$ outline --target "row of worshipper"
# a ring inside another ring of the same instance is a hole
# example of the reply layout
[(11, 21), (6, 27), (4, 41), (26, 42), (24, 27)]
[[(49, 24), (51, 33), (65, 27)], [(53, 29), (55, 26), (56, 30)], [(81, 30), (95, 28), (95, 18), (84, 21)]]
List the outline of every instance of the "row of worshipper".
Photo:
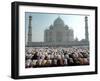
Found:
[(42, 67), (47, 66), (58, 66), (69, 65), (67, 66), (74, 65), (88, 65), (89, 63), (89, 49), (87, 48), (76, 48), (75, 47), (73, 48), (56, 47), (56, 48), (51, 47), (53, 48), (47, 47), (40, 47), (36, 48), (32, 47), (34, 48), (26, 48), (25, 53), (26, 53), (25, 56), (26, 63), (25, 63), (26, 65), (24, 66), (29, 67), (38, 67), (42, 66), (40, 67), (44, 66)]

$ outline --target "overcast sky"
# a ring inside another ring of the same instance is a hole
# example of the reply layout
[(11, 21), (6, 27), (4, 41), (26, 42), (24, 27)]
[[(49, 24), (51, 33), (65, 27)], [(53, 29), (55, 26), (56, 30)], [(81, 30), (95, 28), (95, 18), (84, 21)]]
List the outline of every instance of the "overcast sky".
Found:
[[(54, 21), (57, 17), (61, 16), (60, 17), (64, 22), (64, 24), (70, 26), (68, 27), (74, 30), (74, 38), (76, 38), (76, 37), (80, 40), (85, 38), (85, 15), (77, 15), (73, 14), (75, 15), (71, 14), (72, 15), (66, 14), (58, 14), (44, 13), (36, 13), (32, 12), (34, 13), (30, 12), (26, 12), (25, 15), (25, 26), (26, 38), (26, 42), (27, 40), (29, 21), (29, 16), (32, 16), (32, 41), (35, 42), (43, 42), (44, 40), (44, 30), (49, 28), (49, 27), (52, 23), (52, 26)], [(88, 15), (88, 19), (89, 21), (89, 17)]]

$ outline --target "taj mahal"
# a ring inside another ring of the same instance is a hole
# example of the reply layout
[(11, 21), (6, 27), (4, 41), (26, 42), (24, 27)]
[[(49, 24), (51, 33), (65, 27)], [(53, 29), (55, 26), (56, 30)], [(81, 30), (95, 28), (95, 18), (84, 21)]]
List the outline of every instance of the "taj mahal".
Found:
[(46, 29), (44, 33), (44, 41), (47, 42), (63, 42), (74, 41), (74, 36), (73, 31), (74, 30), (70, 29), (69, 28), (66, 24), (65, 26), (63, 21), (59, 16), (54, 22), (54, 24), (52, 25), (50, 25), (49, 29)]
[(52, 47), (56, 47), (63, 46), (67, 47), (72, 46), (89, 46), (89, 41), (88, 26), (88, 18), (86, 15), (84, 19), (85, 25), (84, 29), (85, 31), (85, 39), (83, 39), (80, 41), (78, 41), (77, 37), (75, 40), (74, 35), (74, 30), (72, 29), (67, 25), (65, 25), (64, 21), (60, 18), (62, 17), (58, 17), (54, 20), (53, 24), (52, 24), (47, 28), (49, 29), (45, 29), (44, 32), (44, 42), (32, 42), (32, 24), (31, 26), (32, 22), (32, 16), (29, 16), (29, 20), (28, 33), (28, 38), (27, 45), (25, 46), (32, 47), (46, 47), (44, 46)]

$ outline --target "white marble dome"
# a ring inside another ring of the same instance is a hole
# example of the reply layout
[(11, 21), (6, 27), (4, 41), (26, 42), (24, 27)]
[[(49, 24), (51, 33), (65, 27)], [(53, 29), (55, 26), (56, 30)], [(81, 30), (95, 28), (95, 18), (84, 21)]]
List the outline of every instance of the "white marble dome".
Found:
[(59, 27), (64, 27), (64, 22), (59, 16), (54, 22), (54, 26), (58, 27), (61, 26)]

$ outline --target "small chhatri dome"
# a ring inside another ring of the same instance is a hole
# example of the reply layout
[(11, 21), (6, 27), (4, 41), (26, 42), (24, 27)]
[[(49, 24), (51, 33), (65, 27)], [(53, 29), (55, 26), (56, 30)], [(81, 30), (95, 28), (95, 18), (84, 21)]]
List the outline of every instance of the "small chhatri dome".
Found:
[(69, 29), (68, 25), (65, 25), (65, 29), (68, 30)]
[(64, 22), (59, 16), (54, 22), (54, 26), (64, 26)]
[(53, 26), (51, 24), (49, 28), (52, 29), (53, 29)]

